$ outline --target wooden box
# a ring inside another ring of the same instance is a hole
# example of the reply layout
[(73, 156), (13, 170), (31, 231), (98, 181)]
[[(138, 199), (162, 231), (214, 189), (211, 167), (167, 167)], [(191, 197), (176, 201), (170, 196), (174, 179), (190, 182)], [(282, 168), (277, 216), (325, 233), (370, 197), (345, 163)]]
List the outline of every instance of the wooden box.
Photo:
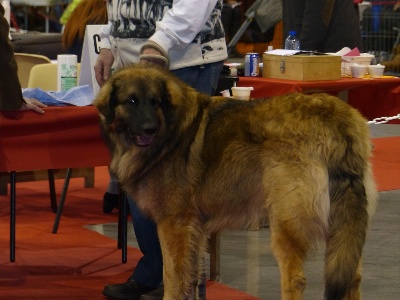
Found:
[(279, 55), (264, 53), (263, 56), (263, 69), (262, 73), (263, 77), (268, 78), (308, 81), (327, 80), (339, 80), (341, 77), (341, 57), (332, 55)]

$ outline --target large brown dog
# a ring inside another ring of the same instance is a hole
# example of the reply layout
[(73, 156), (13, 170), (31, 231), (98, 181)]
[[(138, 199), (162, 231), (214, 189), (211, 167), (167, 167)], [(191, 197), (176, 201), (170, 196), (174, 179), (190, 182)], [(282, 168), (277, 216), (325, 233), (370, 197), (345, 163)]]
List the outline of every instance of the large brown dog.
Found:
[(360, 262), (370, 216), (375, 209), (376, 193), (370, 165), (371, 145), (366, 121), (357, 111), (335, 97), (324, 94), (307, 95), (293, 94), (262, 100), (243, 101), (200, 94), (168, 72), (150, 68), (130, 67), (116, 73), (101, 90), (95, 102), (101, 116), (102, 123), (113, 145), (111, 168), (116, 174), (124, 190), (137, 202), (138, 206), (156, 221), (164, 260), (165, 300), (187, 299), (192, 294), (206, 245), (206, 237), (209, 233), (226, 228), (244, 227), (268, 216), (271, 232), (272, 248), (280, 267), (282, 299), (301, 299), (306, 282), (303, 270), (304, 261), (319, 239), (326, 241), (325, 299), (360, 299)]

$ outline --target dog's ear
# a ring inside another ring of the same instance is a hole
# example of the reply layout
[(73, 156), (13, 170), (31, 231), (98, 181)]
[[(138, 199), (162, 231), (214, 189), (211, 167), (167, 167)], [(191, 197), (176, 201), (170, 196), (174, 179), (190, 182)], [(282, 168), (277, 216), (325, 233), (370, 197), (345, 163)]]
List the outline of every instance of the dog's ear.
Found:
[(94, 104), (100, 113), (100, 114), (104, 116), (105, 122), (106, 124), (110, 124), (114, 122), (115, 116), (115, 107), (117, 103), (117, 88), (113, 83), (109, 82), (101, 89), (99, 94), (97, 98), (94, 102)]
[(113, 122), (114, 122), (115, 116), (115, 109), (117, 102), (118, 104), (117, 93), (117, 88), (114, 86), (113, 85), (109, 96), (108, 104), (109, 112), (109, 113), (106, 117), (106, 121), (109, 125), (110, 124)]

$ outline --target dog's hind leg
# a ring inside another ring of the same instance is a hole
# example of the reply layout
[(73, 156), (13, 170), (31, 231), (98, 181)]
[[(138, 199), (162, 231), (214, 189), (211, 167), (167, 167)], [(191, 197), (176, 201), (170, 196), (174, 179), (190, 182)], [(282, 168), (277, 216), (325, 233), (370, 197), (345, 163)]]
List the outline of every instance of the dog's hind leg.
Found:
[(281, 278), (281, 300), (298, 300), (303, 299), (303, 292), (306, 286), (306, 278), (303, 271), (303, 265), (309, 253), (316, 248), (317, 241), (325, 237), (329, 213), (329, 201), (327, 171), (322, 167), (316, 164), (306, 165), (302, 167), (297, 165), (294, 167), (289, 165), (279, 172), (271, 175), (273, 179), (273, 185), (267, 201), (271, 204), (268, 208), (271, 237), (271, 247), (279, 266)]
[(193, 222), (193, 219), (188, 216), (184, 218), (172, 215), (169, 219), (157, 224), (159, 238), (163, 256), (163, 261), (164, 267), (163, 271), (164, 285), (164, 300), (178, 300), (197, 299), (195, 292), (197, 284), (199, 269), (198, 265), (204, 251), (204, 244), (205, 239), (202, 234), (201, 227), (198, 222)]
[(294, 239), (292, 233), (279, 225), (275, 225), (273, 220), (270, 220), (271, 238), (271, 243), (272, 249), (279, 266), (281, 277), (281, 300), (298, 300), (303, 299), (302, 295), (306, 285), (306, 279), (303, 270), (303, 263), (306, 257), (308, 246)]

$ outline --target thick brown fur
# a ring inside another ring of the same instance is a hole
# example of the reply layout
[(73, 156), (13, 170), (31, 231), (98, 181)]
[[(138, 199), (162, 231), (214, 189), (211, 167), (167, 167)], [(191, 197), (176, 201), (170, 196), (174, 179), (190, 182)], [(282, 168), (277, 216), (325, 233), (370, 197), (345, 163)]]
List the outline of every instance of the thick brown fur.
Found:
[(268, 217), (271, 232), (272, 248), (279, 265), (281, 276), (281, 299), (301, 299), (306, 283), (302, 264), (320, 239), (326, 242), (325, 282), (325, 299), (360, 299), (360, 263), (368, 225), (376, 204), (376, 192), (370, 165), (371, 147), (368, 126), (359, 112), (335, 97), (325, 94), (290, 94), (269, 99), (243, 101), (200, 94), (166, 71), (147, 68), (129, 67), (117, 72), (101, 90), (95, 102), (101, 116), (102, 124), (110, 139), (113, 147), (111, 167), (123, 188), (137, 203), (144, 213), (152, 217), (157, 224), (164, 262), (165, 300), (188, 299), (197, 278), (206, 244), (206, 236), (212, 232), (227, 228), (242, 228)]

